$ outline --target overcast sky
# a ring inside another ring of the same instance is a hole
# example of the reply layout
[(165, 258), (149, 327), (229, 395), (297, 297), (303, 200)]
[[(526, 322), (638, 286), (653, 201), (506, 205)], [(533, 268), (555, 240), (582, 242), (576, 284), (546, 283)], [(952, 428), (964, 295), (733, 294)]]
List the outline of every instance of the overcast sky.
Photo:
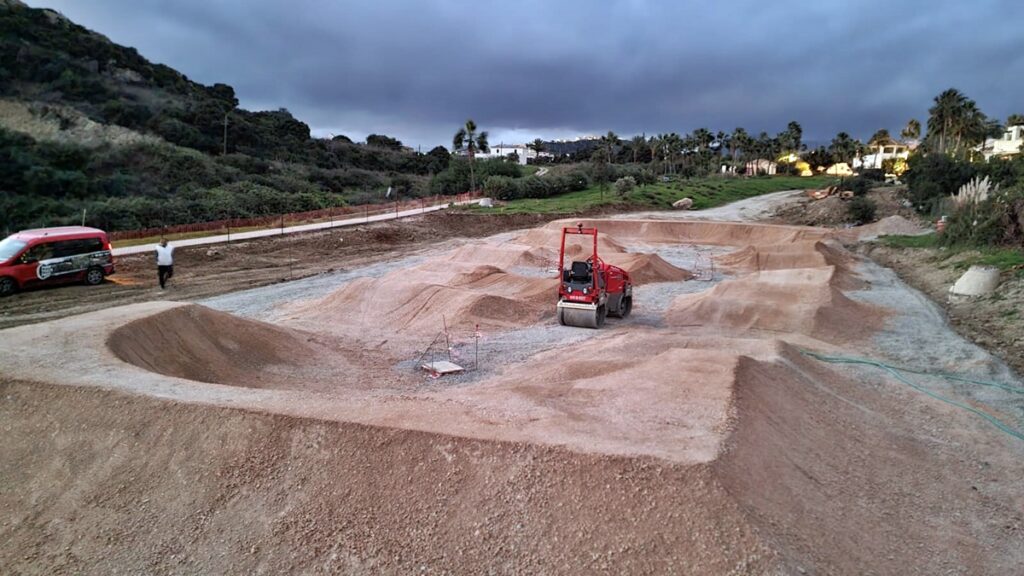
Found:
[(451, 145), (451, 135), (468, 116), (491, 133), (492, 144), (615, 132), (623, 136), (690, 131), (696, 128), (779, 132), (792, 119), (804, 125), (805, 140), (826, 141), (841, 129), (863, 139), (883, 126), (896, 134), (912, 116), (924, 122), (933, 97), (952, 86), (976, 100), (984, 112), (1003, 121), (1009, 113), (1024, 113), (1024, 0), (832, 0), (796, 1), (510, 0), (506, 1), (340, 0), (28, 0), (32, 6), (54, 8), (83, 25), (205, 84), (232, 84), (245, 109), (287, 108), (320, 135), (346, 134), (357, 141), (374, 132), (395, 136), (411, 146)]

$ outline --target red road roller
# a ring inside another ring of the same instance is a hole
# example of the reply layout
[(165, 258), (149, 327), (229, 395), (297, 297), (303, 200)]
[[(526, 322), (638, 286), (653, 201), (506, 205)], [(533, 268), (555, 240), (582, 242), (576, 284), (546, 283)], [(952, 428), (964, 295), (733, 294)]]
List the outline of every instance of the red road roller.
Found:
[[(624, 319), (630, 312), (632, 305), (632, 283), (629, 273), (619, 267), (605, 263), (598, 255), (598, 228), (584, 228), (581, 223), (574, 227), (563, 227), (559, 255), (559, 283), (557, 313), (560, 324), (570, 326), (593, 328), (600, 328), (608, 315)], [(585, 259), (566, 262), (566, 239), (574, 236), (592, 236), (592, 253)]]

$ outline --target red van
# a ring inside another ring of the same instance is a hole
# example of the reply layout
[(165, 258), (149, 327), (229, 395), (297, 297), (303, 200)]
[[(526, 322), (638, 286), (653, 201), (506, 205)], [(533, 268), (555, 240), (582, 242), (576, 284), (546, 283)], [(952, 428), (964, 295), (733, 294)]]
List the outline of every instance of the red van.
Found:
[(114, 273), (114, 262), (108, 237), (105, 231), (93, 228), (73, 226), (27, 230), (13, 234), (0, 242), (0, 296), (7, 296), (18, 290), (43, 285), (83, 281), (90, 285), (101, 284), (106, 276)]

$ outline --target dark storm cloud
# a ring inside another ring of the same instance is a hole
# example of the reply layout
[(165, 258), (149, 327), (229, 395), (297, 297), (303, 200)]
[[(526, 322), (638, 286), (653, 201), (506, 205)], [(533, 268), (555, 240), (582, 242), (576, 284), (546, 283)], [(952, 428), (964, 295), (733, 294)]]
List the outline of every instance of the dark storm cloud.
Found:
[(993, 117), (1024, 111), (1024, 33), (1024, 3), (1017, 1), (966, 2), (881, 0), (797, 2), (737, 2), (569, 1), (520, 0), (511, 2), (413, 1), (329, 2), (101, 0), (79, 1), (37, 0), (31, 4), (56, 8), (72, 19), (204, 83), (223, 82), (233, 85), (244, 105), (251, 108), (287, 107), (321, 134), (384, 132), (425, 147), (444, 142), (467, 116), (505, 141), (590, 133), (684, 132), (703, 126), (725, 131), (742, 125), (752, 132), (781, 130), (789, 120), (801, 121), (809, 138), (825, 141), (841, 129), (863, 138), (882, 126), (897, 131), (911, 116), (924, 120), (932, 97), (945, 88), (957, 86)]

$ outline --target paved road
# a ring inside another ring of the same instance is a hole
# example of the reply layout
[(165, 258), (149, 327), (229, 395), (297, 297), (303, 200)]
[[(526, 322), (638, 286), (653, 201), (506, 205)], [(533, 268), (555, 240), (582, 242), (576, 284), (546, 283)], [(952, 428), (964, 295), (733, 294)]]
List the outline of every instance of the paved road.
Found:
[[(170, 241), (174, 247), (181, 247), (202, 245), (249, 239), (348, 226), (398, 219), (436, 211), (448, 208), (449, 203), (395, 212), (366, 216), (355, 217), (347, 219), (277, 228), (257, 230), (220, 235)], [(149, 252), (155, 251), (156, 243), (152, 243), (119, 248), (115, 246), (112, 251), (114, 256), (118, 256)], [(465, 204), (478, 202), (478, 198), (459, 202), (453, 202), (453, 204)]]

